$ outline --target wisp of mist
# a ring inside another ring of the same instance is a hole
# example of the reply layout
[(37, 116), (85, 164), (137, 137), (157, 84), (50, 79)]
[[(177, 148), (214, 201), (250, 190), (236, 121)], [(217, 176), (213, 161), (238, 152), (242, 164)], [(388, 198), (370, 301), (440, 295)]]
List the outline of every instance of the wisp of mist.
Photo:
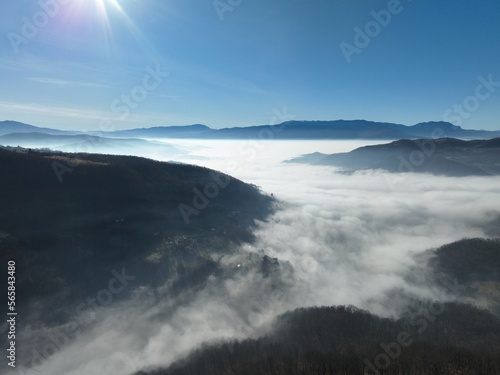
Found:
[(419, 298), (442, 298), (441, 292), (422, 283), (410, 283), (406, 277), (409, 270), (426, 265), (417, 263), (416, 256), (430, 249), (467, 237), (486, 236), (484, 228), (499, 215), (491, 206), (500, 194), (500, 177), (477, 177), (457, 178), (417, 174), (392, 174), (381, 171), (366, 171), (344, 173), (331, 167), (303, 165), (283, 162), (299, 155), (318, 151), (326, 153), (343, 152), (375, 142), (351, 141), (224, 141), (168, 140), (171, 144), (186, 152), (175, 161), (197, 164), (216, 169), (258, 186), (267, 194), (273, 194), (278, 202), (277, 210), (267, 221), (258, 223), (255, 243), (242, 245), (242, 252), (268, 255), (292, 270), (283, 274), (287, 286), (276, 292), (271, 279), (250, 272), (224, 281), (211, 278), (203, 290), (186, 292), (176, 300), (168, 300), (152, 303), (151, 291), (139, 287), (131, 300), (98, 311), (95, 324), (41, 366), (36, 373), (49, 374), (84, 375), (94, 373), (104, 375), (129, 374), (146, 367), (165, 366), (182, 357), (205, 342), (258, 336), (264, 333), (275, 316), (298, 307), (330, 305), (352, 305), (383, 316), (397, 316), (405, 309), (393, 296), (397, 290)]

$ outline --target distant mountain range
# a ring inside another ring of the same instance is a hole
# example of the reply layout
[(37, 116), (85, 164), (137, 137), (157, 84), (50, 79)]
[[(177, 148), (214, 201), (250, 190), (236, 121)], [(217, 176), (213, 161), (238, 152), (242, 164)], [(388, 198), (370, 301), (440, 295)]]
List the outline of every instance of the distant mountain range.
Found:
[(410, 140), (402, 140), (380, 145), (362, 147), (347, 153), (327, 154), (317, 153), (309, 154), (293, 159), (287, 162), (321, 165), (329, 165), (338, 167), (348, 171), (372, 169), (382, 169), (391, 172), (416, 172), (452, 176), (491, 175), (500, 175), (500, 138), (485, 140), (473, 140), (467, 141), (450, 138), (442, 138), (433, 140), (426, 139)]
[(145, 156), (147, 157), (167, 159), (172, 158), (179, 154), (180, 150), (176, 147), (165, 143), (155, 141), (136, 138), (119, 138), (103, 137), (86, 134), (76, 134), (72, 135), (64, 134), (52, 134), (37, 132), (20, 132), (0, 135), (0, 145), (9, 146), (18, 146), (35, 149), (40, 148), (46, 148), (60, 151), (78, 153), (100, 153), (120, 155)]
[(58, 130), (30, 125), (19, 122), (11, 121), (0, 121), (0, 135), (15, 133), (26, 133), (35, 132), (48, 134), (53, 135), (61, 135), (65, 134), (67, 135), (78, 134), (81, 132), (71, 131), (66, 131)]
[(69, 135), (82, 134), (113, 138), (134, 138), (221, 139), (246, 139), (250, 138), (290, 140), (299, 139), (311, 140), (332, 139), (367, 139), (388, 140), (426, 138), (437, 138), (450, 137), (466, 139), (478, 138), (487, 139), (500, 137), (500, 131), (472, 130), (464, 129), (447, 122), (429, 122), (408, 126), (398, 124), (360, 120), (338, 120), (334, 121), (289, 121), (275, 125), (261, 125), (245, 127), (237, 127), (221, 129), (213, 129), (205, 125), (200, 124), (184, 126), (162, 126), (106, 132), (96, 131), (86, 132), (64, 131), (38, 127), (17, 122), (9, 121), (0, 122), (0, 136), (15, 133), (41, 133), (53, 135)]
[(122, 137), (154, 138), (196, 138), (203, 134), (215, 131), (214, 130), (205, 125), (195, 124), (197, 125), (177, 126), (168, 126), (162, 127), (160, 126), (148, 128), (142, 128), (109, 132), (91, 132), (91, 133), (103, 136)]

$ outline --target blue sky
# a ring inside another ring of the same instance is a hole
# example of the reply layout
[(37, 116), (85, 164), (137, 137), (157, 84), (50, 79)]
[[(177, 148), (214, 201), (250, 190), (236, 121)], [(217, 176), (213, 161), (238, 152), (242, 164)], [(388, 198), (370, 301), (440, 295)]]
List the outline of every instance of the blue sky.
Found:
[(410, 124), (433, 120), (448, 120), (466, 128), (500, 130), (500, 3), (496, 0), (475, 1), (455, 0), (358, 0), (40, 0), (7, 0), (0, 3), (0, 67), (1, 71), (0, 118), (63, 129), (105, 130), (166, 125), (206, 124), (215, 128), (269, 123), (277, 111), (304, 120), (362, 119)]

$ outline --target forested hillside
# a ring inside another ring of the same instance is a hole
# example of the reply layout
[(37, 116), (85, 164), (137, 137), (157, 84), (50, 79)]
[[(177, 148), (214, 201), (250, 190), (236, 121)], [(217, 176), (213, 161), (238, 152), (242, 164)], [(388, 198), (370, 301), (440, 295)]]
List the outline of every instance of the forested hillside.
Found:
[(459, 374), (482, 375), (492, 375), (500, 373), (500, 320), (488, 312), (471, 306), (454, 303), (447, 303), (440, 306), (424, 304), (424, 309), (409, 316), (398, 320), (380, 318), (365, 311), (343, 306), (302, 309), (291, 312), (279, 317), (275, 323), (277, 328), (266, 337), (237, 343), (226, 343), (202, 348), (186, 359), (178, 362), (167, 369), (141, 372), (135, 375), (193, 375), (198, 374), (215, 375), (224, 374), (245, 375), (262, 374), (313, 375), (336, 374), (355, 375), (360, 374), (411, 375)]
[[(195, 166), (158, 162), (142, 158), (110, 155), (15, 152), (0, 149), (0, 233), (0, 253), (3, 258), (16, 260), (18, 273), (17, 287), (19, 304), (39, 303), (32, 311), (33, 319), (63, 321), (68, 318), (67, 307), (89, 295), (94, 295), (109, 283), (113, 270), (134, 276), (134, 288), (143, 285), (156, 286), (175, 276), (178, 290), (202, 283), (210, 275), (221, 271), (216, 262), (219, 255), (233, 252), (242, 241), (251, 242), (255, 219), (264, 220), (273, 208), (273, 200), (263, 194), (255, 187), (218, 172)], [(30, 315), (26, 313), (23, 319), (30, 320)], [(115, 298), (127, 297), (125, 292)]]

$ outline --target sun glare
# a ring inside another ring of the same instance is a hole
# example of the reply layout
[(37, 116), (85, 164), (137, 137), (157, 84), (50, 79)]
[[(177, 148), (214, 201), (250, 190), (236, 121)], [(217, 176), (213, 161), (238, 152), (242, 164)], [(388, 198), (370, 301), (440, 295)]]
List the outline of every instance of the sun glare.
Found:
[(107, 12), (107, 8), (108, 6), (112, 6), (117, 9), (120, 10), (122, 10), (117, 0), (94, 0), (94, 2), (96, 5), (99, 11), (103, 12), (105, 15)]
[[(106, 45), (105, 47), (111, 54), (115, 40), (114, 32), (122, 32), (126, 29), (130, 34), (138, 43), (142, 48), (149, 48), (149, 44), (147, 40), (131, 18), (129, 16), (118, 0), (77, 0), (74, 4), (75, 6), (74, 11), (77, 18), (86, 17), (91, 17), (95, 23), (99, 25), (101, 33)], [(115, 27), (121, 24), (121, 27)]]

